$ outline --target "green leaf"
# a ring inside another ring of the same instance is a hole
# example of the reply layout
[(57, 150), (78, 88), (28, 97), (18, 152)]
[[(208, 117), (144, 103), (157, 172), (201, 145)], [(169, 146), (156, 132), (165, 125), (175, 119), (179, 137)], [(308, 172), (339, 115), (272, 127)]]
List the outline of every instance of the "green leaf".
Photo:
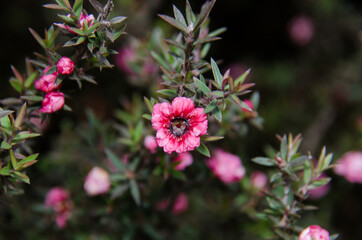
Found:
[(187, 30), (185, 26), (181, 23), (175, 19), (171, 17), (161, 14), (158, 14), (158, 16), (171, 25), (185, 33), (187, 33)]
[(223, 136), (207, 136), (203, 135), (205, 136), (201, 136), (201, 141), (206, 142), (215, 141), (220, 140), (224, 138)]
[(267, 166), (274, 166), (275, 164), (274, 160), (269, 158), (263, 157), (256, 157), (252, 159), (252, 161), (260, 165)]
[(168, 98), (172, 98), (177, 97), (177, 92), (176, 94), (175, 90), (167, 89), (162, 89), (155, 92), (162, 97)]
[(201, 81), (195, 77), (193, 79), (198, 88), (205, 94), (209, 93), (210, 92), (212, 91)]
[(43, 7), (50, 9), (61, 10), (65, 10), (63, 11), (67, 10), (67, 8), (57, 4), (44, 4)]
[(1, 142), (1, 144), (0, 148), (3, 149), (9, 149), (13, 146), (10, 144), (4, 140), (4, 141)]
[(73, 6), (73, 10), (75, 13), (75, 15), (80, 16), (81, 14), (83, 2), (83, 0), (76, 0)]
[(223, 78), (223, 77), (220, 72), (220, 71), (215, 61), (211, 58), (211, 65), (214, 78), (217, 83), (220, 87), (222, 86)]
[(2, 110), (0, 107), (0, 119), (4, 117), (9, 115), (15, 111), (7, 110)]
[(17, 160), (14, 154), (13, 150), (10, 150), (10, 154), (11, 164), (14, 170), (15, 168), (16, 170), (17, 164)]
[(119, 171), (123, 172), (126, 168), (124, 164), (112, 151), (107, 148), (106, 147), (105, 152), (106, 154), (109, 159), (113, 164)]
[(16, 78), (17, 78), (21, 85), (23, 84), (23, 77), (13, 65), (11, 65), (11, 68)]
[(209, 37), (214, 37), (221, 34), (222, 33), (224, 33), (227, 29), (226, 27), (222, 27), (222, 28), (217, 29), (213, 31), (208, 34)]
[(21, 96), (21, 99), (27, 100), (29, 101), (38, 102), (43, 100), (43, 97), (41, 96)]
[(213, 111), (217, 106), (218, 101), (219, 100), (215, 99), (211, 101), (204, 110), (203, 113), (208, 113)]
[(45, 40), (41, 38), (37, 32), (30, 28), (29, 29), (29, 30), (38, 43), (40, 44), (42, 48), (46, 49), (46, 45), (44, 41)]
[(153, 111), (153, 105), (148, 98), (144, 96), (144, 101), (146, 105), (146, 106), (150, 113), (154, 112)]
[(240, 76), (235, 80), (235, 86), (239, 85), (237, 84), (242, 84), (245, 80), (246, 78), (249, 74), (251, 70), (252, 69), (249, 69), (246, 71)]
[(208, 17), (216, 1), (217, 0), (212, 0), (207, 2), (202, 6), (201, 11), (196, 20), (194, 25), (194, 29), (197, 30), (204, 22)]
[(136, 127), (133, 135), (133, 139), (135, 143), (138, 143), (141, 138), (142, 134), (143, 126), (143, 122), (141, 121), (140, 120)]
[(312, 170), (310, 161), (305, 161), (304, 168), (304, 173), (303, 177), (304, 183), (305, 185), (309, 184), (309, 183), (311, 179), (312, 174)]
[(184, 173), (183, 172), (172, 169), (171, 168), (170, 172), (172, 176), (178, 179), (183, 181), (186, 180), (186, 177)]
[(113, 18), (110, 20), (108, 21), (113, 25), (121, 23), (127, 19), (127, 17), (123, 16), (120, 16)]
[(11, 78), (9, 82), (10, 82), (11, 86), (18, 92), (21, 93), (22, 91), (22, 85), (18, 79), (16, 78)]
[(16, 171), (15, 171), (10, 174), (10, 175), (17, 179), (18, 179), (28, 184), (30, 184), (30, 180), (28, 176), (26, 174)]
[(33, 72), (25, 81), (25, 85), (24, 83), (25, 88), (30, 88), (32, 85), (38, 73), (36, 70), (35, 72)]
[(129, 186), (128, 184), (121, 184), (117, 186), (117, 187), (112, 190), (111, 195), (111, 199), (114, 199), (120, 197), (122, 195), (128, 190)]
[(203, 155), (207, 157), (210, 157), (210, 153), (207, 147), (202, 143), (199, 144), (201, 145), (197, 148), (195, 149)]
[(281, 156), (282, 159), (288, 162), (290, 160), (288, 159), (287, 158), (288, 149), (287, 144), (287, 138), (285, 134), (282, 139), (280, 152)]
[(19, 162), (18, 162), (16, 170), (20, 170), (24, 168), (26, 168), (32, 165), (37, 162), (36, 158), (37, 158), (39, 154), (35, 154), (31, 155), (27, 157)]
[(222, 39), (219, 37), (211, 37), (209, 36), (198, 40), (194, 42), (194, 45), (197, 46), (197, 45), (206, 43)]
[[(7, 129), (10, 130), (12, 130), (12, 125), (10, 119), (8, 115), (11, 114), (12, 113), (6, 112), (9, 113), (9, 114), (7, 114), (4, 116), (0, 118), (0, 122), (1, 126), (2, 126)], [(1, 107), (0, 109), (1, 111)]]
[(19, 129), (20, 126), (24, 118), (26, 111), (26, 103), (24, 103), (19, 112), (15, 120), (14, 127), (18, 129)]
[(324, 186), (325, 185), (332, 180), (330, 179), (332, 178), (325, 177), (327, 178), (323, 178), (313, 181), (314, 182), (310, 185), (309, 185), (307, 189), (309, 190), (314, 189), (318, 187)]
[(1, 169), (0, 170), (0, 175), (6, 176), (10, 176), (10, 167), (8, 164), (8, 166)]
[(147, 120), (151, 120), (152, 118), (153, 117), (149, 114), (143, 114), (142, 117)]
[(195, 14), (193, 12), (190, 4), (188, 0), (186, 0), (186, 17), (188, 24), (189, 25), (193, 24), (195, 22), (196, 18)]
[(15, 142), (16, 142), (26, 139), (40, 136), (40, 134), (36, 133), (32, 133), (28, 131), (23, 131), (21, 132), (20, 132), (16, 135), (15, 136), (13, 140)]
[(185, 19), (183, 15), (179, 9), (174, 5), (173, 6), (173, 10), (175, 18), (184, 28), (187, 28), (187, 24)]
[(130, 188), (131, 194), (134, 200), (137, 205), (140, 205), (140, 193), (139, 188), (137, 182), (133, 179), (131, 179), (130, 182)]
[(170, 68), (167, 62), (159, 55), (154, 51), (150, 51), (151, 56), (156, 60), (158, 64), (159, 64), (166, 69), (170, 71)]
[(219, 107), (215, 107), (217, 108), (214, 108), (213, 112), (212, 112), (216, 120), (220, 123), (222, 122), (222, 113)]

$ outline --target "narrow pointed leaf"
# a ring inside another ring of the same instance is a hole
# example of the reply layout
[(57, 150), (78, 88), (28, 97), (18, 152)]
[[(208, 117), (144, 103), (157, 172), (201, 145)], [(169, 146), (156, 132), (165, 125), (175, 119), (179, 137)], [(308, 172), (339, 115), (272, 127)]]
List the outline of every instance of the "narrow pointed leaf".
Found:
[(223, 76), (222, 76), (218, 67), (215, 61), (211, 57), (211, 64), (213, 75), (215, 80), (218, 84), (218, 85), (222, 86)]
[(201, 145), (197, 148), (195, 149), (203, 155), (207, 157), (210, 157), (210, 153), (207, 147), (202, 143), (199, 144)]

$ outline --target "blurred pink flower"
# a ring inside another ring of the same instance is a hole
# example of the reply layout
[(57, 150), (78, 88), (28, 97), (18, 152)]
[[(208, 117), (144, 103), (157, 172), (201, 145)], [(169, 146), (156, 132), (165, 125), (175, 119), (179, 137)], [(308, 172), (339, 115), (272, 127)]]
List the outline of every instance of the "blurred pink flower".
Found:
[(45, 205), (48, 207), (52, 208), (55, 213), (56, 221), (58, 227), (63, 229), (66, 225), (66, 221), (71, 217), (71, 213), (72, 203), (70, 199), (70, 196), (68, 191), (60, 187), (53, 187), (47, 194), (45, 200)]
[(321, 226), (315, 225), (311, 225), (305, 229), (300, 233), (299, 238), (298, 240), (328, 240), (330, 239), (328, 231), (325, 230), (320, 227)]
[(116, 56), (116, 64), (124, 73), (135, 76), (136, 74), (130, 66), (130, 63), (135, 62), (137, 58), (137, 57), (135, 49), (130, 46), (129, 46), (121, 48), (118, 52), (119, 52)]
[(156, 153), (156, 150), (157, 146), (158, 146), (154, 136), (149, 135), (145, 137), (144, 142), (145, 147), (152, 153)]
[[(330, 188), (330, 183), (329, 183), (325, 185), (308, 191), (309, 197), (311, 199), (312, 199), (316, 200), (321, 198), (327, 194), (329, 192)], [(323, 178), (328, 176), (324, 173), (322, 173), (317, 179)]]
[(61, 92), (49, 92), (51, 93), (47, 93), (42, 101), (42, 107), (39, 111), (43, 113), (52, 113), (61, 109), (64, 105), (64, 94)]
[(36, 89), (46, 93), (51, 92), (57, 90), (60, 86), (55, 83), (57, 77), (57, 73), (55, 71), (55, 73), (43, 75), (39, 80), (35, 81), (34, 85)]
[(256, 189), (262, 190), (261, 189), (265, 188), (268, 182), (268, 178), (267, 177), (263, 172), (259, 171), (254, 171), (251, 175), (250, 177), (251, 181), (251, 185)]
[(228, 153), (220, 149), (216, 149), (213, 156), (206, 162), (208, 166), (218, 178), (226, 184), (230, 184), (231, 183), (236, 182), (243, 178), (245, 174), (245, 169), (242, 165), (241, 160), (238, 156)]
[(182, 171), (183, 170), (187, 167), (191, 165), (193, 163), (193, 159), (192, 155), (188, 152), (184, 152), (186, 153), (181, 153), (176, 157), (175, 157), (173, 161), (175, 162), (179, 162), (178, 165), (175, 166), (175, 169), (178, 170)]
[(110, 177), (107, 171), (99, 167), (94, 167), (88, 174), (85, 180), (84, 184), (84, 188), (87, 194), (91, 196), (93, 196), (107, 193), (109, 191), (111, 184)]
[(57, 72), (60, 74), (64, 75), (68, 75), (72, 73), (74, 69), (74, 62), (70, 59), (67, 57), (63, 57), (59, 59), (56, 66), (57, 66)]
[(168, 208), (170, 204), (170, 199), (168, 198), (167, 198), (160, 200), (157, 204), (156, 209), (159, 211), (164, 211)]
[(151, 122), (153, 127), (157, 132), (156, 135), (156, 139), (158, 146), (163, 147), (164, 151), (170, 154), (175, 151), (175, 152), (180, 153), (190, 151), (200, 146), (200, 136), (206, 134), (208, 124), (207, 115), (203, 112), (205, 108), (195, 108), (193, 101), (189, 98), (181, 97), (177, 97), (172, 102), (172, 104), (166, 103), (159, 103), (154, 105)]
[(335, 173), (342, 175), (350, 182), (353, 183), (362, 183), (362, 151), (351, 151), (353, 152), (348, 152), (342, 156), (342, 158), (337, 162), (339, 163), (334, 169)]
[(173, 205), (172, 212), (176, 215), (177, 215), (187, 210), (188, 208), (188, 198), (186, 194), (182, 193), (181, 193), (176, 197), (175, 201)]
[(289, 26), (289, 33), (290, 37), (294, 43), (300, 46), (303, 46), (309, 43), (312, 38), (314, 34), (314, 24), (312, 20), (309, 17), (305, 16), (297, 16), (290, 21)]

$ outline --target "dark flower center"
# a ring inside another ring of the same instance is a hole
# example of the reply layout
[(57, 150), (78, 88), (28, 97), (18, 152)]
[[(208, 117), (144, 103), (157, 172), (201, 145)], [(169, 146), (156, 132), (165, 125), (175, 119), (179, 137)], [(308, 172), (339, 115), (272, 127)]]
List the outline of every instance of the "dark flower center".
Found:
[(173, 134), (177, 137), (179, 137), (186, 133), (187, 132), (189, 128), (189, 124), (187, 120), (186, 119), (181, 117), (177, 117), (172, 120), (169, 127), (172, 134)]

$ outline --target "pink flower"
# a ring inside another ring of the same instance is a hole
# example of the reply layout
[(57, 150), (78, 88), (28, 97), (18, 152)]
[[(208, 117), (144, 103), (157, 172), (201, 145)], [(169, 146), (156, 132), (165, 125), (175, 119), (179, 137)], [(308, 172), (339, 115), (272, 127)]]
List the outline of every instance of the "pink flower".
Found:
[(268, 178), (267, 177), (263, 172), (259, 171), (255, 171), (251, 174), (250, 178), (251, 180), (251, 185), (256, 189), (260, 189), (258, 190), (265, 188), (268, 182)]
[(110, 177), (107, 171), (99, 167), (94, 167), (88, 174), (85, 180), (84, 187), (85, 190), (88, 195), (93, 196), (103, 194), (108, 192), (110, 188), (111, 184)]
[(362, 183), (362, 151), (355, 151), (353, 152), (349, 152), (343, 155), (341, 159), (338, 162), (340, 163), (334, 169), (335, 173), (342, 175), (350, 182), (353, 183)]
[(39, 111), (43, 113), (52, 113), (59, 110), (60, 109), (64, 106), (64, 94), (61, 92), (49, 92), (51, 93), (47, 93), (42, 101), (42, 107)]
[(52, 73), (54, 74), (48, 74), (44, 75), (38, 80), (34, 83), (35, 88), (41, 91), (46, 93), (51, 92), (57, 90), (60, 86), (55, 83), (57, 77), (57, 73)]
[(81, 29), (83, 29), (85, 21), (87, 24), (88, 28), (92, 26), (94, 22), (95, 18), (94, 18), (93, 14), (86, 15), (82, 13), (81, 14), (79, 21), (80, 25), (81, 25)]
[(130, 75), (135, 76), (136, 74), (130, 66), (130, 63), (134, 62), (137, 60), (137, 56), (134, 48), (133, 48), (129, 46), (127, 47), (125, 47), (119, 50), (119, 52), (116, 56), (116, 65), (125, 73)]
[(309, 43), (312, 38), (314, 34), (314, 25), (312, 21), (309, 17), (305, 16), (299, 16), (292, 19), (289, 24), (289, 34), (293, 42), (298, 45), (303, 46)]
[[(319, 199), (326, 195), (328, 192), (330, 188), (330, 183), (327, 184), (313, 189), (312, 189), (308, 191), (309, 197), (311, 199), (315, 199), (313, 200)], [(323, 178), (328, 176), (324, 173), (322, 173), (317, 179)]]
[(61, 204), (69, 199), (69, 192), (66, 190), (60, 187), (54, 187), (47, 193), (45, 201), (45, 205), (54, 209), (57, 209), (59, 206)]
[(144, 142), (145, 147), (152, 153), (155, 153), (156, 151), (157, 146), (158, 146), (156, 141), (154, 137), (154, 136), (149, 135), (145, 137)]
[(74, 62), (70, 59), (67, 57), (63, 57), (59, 59), (57, 63), (57, 72), (60, 74), (64, 75), (68, 75), (72, 73), (74, 69)]
[(243, 166), (242, 165), (241, 160), (238, 156), (225, 152), (224, 151), (220, 149), (216, 149), (214, 153), (214, 156), (210, 158), (207, 162), (208, 167), (209, 167), (218, 178), (226, 184), (230, 184), (231, 183), (236, 182), (243, 178), (245, 174), (245, 170)]
[(178, 165), (175, 166), (175, 169), (178, 170), (182, 171), (183, 170), (187, 167), (191, 165), (193, 163), (193, 159), (192, 155), (188, 152), (184, 152), (186, 153), (181, 153), (172, 161), (177, 162), (179, 162)]
[(328, 240), (330, 239), (328, 231), (325, 230), (320, 227), (321, 226), (315, 225), (311, 225), (305, 229), (300, 233), (299, 238), (298, 240)]
[(161, 200), (157, 203), (156, 208), (159, 211), (164, 211), (168, 208), (170, 204), (170, 199), (168, 198), (166, 198)]
[(182, 193), (180, 193), (176, 198), (173, 206), (172, 211), (175, 215), (177, 215), (187, 210), (188, 208), (188, 198), (186, 194)]
[(157, 132), (156, 135), (156, 139), (158, 146), (163, 147), (164, 151), (170, 154), (173, 152), (181, 153), (193, 150), (200, 145), (200, 136), (207, 134), (207, 125), (208, 127), (207, 115), (203, 112), (205, 108), (195, 108), (192, 100), (184, 97), (177, 97), (172, 102), (172, 104), (166, 103), (159, 103), (154, 105), (151, 122), (153, 127)]
[(54, 187), (47, 193), (45, 201), (45, 205), (48, 207), (52, 208), (55, 213), (56, 221), (57, 224), (59, 228), (63, 229), (66, 225), (66, 221), (71, 218), (71, 213), (72, 203), (70, 199), (69, 192), (66, 190), (60, 187)]

